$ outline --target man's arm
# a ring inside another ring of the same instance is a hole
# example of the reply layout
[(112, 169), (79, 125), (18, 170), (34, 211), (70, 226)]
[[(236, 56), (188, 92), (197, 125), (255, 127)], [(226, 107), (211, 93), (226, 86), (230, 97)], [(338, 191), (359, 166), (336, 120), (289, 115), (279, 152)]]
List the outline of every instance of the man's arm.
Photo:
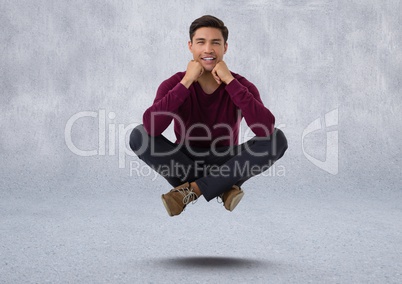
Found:
[(230, 84), (225, 87), (235, 105), (240, 108), (245, 119), (247, 124), (256, 135), (256, 136), (265, 137), (271, 134), (274, 130), (275, 120), (274, 116), (269, 109), (264, 106), (259, 93), (258, 89), (251, 83), (244, 78), (243, 78), (241, 83), (236, 79), (232, 80)]
[(213, 76), (218, 83), (226, 83), (226, 89), (235, 105), (241, 110), (247, 124), (257, 136), (268, 136), (274, 131), (275, 118), (268, 108), (264, 106), (259, 94), (258, 89), (250, 82), (244, 78), (242, 78), (242, 83), (235, 79), (229, 70), (225, 62), (221, 61), (215, 67), (212, 71)]
[(186, 72), (183, 78), (180, 78), (177, 74), (166, 80), (160, 85), (157, 91), (156, 97), (151, 107), (148, 108), (143, 115), (143, 121), (144, 127), (148, 134), (152, 136), (157, 136), (162, 134), (164, 130), (168, 127), (177, 111), (179, 108), (190, 94), (189, 88), (202, 74), (204, 70), (199, 62), (193, 60), (188, 63)]
[(157, 136), (162, 134), (164, 130), (168, 127), (171, 122), (173, 118), (173, 115), (177, 113), (178, 108), (182, 105), (190, 93), (190, 91), (180, 83), (180, 79), (178, 73), (172, 77), (162, 82), (157, 91), (155, 99), (152, 105), (144, 112), (143, 117), (143, 121), (144, 127), (148, 134), (152, 136)]

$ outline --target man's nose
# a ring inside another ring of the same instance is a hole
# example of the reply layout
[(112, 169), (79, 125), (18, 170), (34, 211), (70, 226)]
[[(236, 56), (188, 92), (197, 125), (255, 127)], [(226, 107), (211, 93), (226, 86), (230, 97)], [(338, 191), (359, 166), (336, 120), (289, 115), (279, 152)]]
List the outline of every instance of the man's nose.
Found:
[(213, 52), (213, 48), (212, 44), (208, 43), (205, 45), (205, 52), (208, 53), (212, 53)]

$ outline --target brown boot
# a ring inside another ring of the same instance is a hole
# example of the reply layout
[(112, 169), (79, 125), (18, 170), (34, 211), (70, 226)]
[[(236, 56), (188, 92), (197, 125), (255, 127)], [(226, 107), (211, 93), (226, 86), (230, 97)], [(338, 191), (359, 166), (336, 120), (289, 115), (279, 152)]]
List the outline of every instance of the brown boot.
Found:
[(185, 209), (186, 205), (191, 202), (195, 203), (198, 198), (197, 194), (193, 190), (188, 182), (174, 188), (169, 192), (161, 196), (164, 205), (169, 215), (172, 216), (178, 215)]
[(238, 204), (241, 200), (244, 195), (244, 193), (237, 185), (233, 185), (232, 188), (221, 195), (220, 196), (221, 199), (225, 208), (230, 211), (233, 211)]

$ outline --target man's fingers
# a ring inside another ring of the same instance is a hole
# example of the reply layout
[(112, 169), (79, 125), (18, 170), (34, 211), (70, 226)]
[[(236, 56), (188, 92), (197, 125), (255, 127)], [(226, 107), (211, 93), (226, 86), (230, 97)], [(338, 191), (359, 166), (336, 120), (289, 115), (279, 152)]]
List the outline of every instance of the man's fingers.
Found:
[(214, 77), (219, 77), (217, 73), (217, 71), (215, 67), (211, 72)]
[(218, 84), (221, 84), (221, 80), (218, 74), (216, 69), (214, 68), (211, 72), (211, 73), (213, 76), (215, 80)]
[(215, 80), (218, 84), (221, 84), (221, 79), (217, 76), (213, 76)]

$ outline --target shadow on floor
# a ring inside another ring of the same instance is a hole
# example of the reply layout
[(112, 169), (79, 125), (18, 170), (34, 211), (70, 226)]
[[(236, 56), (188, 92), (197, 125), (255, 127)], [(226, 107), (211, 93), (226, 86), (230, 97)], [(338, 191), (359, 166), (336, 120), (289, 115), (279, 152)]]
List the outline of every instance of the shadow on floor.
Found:
[(159, 259), (157, 263), (165, 267), (198, 268), (228, 268), (226, 269), (235, 268), (237, 269), (242, 268), (254, 268), (269, 267), (274, 265), (268, 261), (265, 261), (247, 258), (224, 257), (208, 256), (202, 256), (194, 257), (180, 257)]

